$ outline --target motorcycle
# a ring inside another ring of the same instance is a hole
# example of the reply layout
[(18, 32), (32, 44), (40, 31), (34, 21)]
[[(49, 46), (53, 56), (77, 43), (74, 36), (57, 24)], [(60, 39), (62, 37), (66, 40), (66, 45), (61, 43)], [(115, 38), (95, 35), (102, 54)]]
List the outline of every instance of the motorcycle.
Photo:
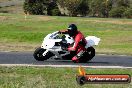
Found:
[[(75, 57), (76, 53), (72, 51), (70, 52), (65, 49), (69, 46), (72, 46), (74, 43), (74, 39), (67, 34), (62, 34), (64, 35), (60, 34), (57, 30), (56, 32), (51, 33), (47, 35), (44, 39), (42, 44), (41, 47), (39, 47), (35, 50), (33, 55), (36, 60), (39, 61), (43, 61), (48, 59), (52, 57), (53, 58), (56, 60), (71, 60), (74, 55)], [(93, 46), (98, 45), (100, 41), (100, 38), (98, 38), (94, 36), (88, 36), (85, 38), (87, 42), (86, 46), (85, 44), (86, 51), (82, 54), (80, 62), (87, 62), (91, 60), (95, 55), (95, 50)]]

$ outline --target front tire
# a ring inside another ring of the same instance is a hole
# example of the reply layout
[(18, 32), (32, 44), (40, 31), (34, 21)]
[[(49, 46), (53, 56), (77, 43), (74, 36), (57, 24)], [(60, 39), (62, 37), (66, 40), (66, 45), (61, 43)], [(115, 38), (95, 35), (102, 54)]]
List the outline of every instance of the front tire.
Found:
[(35, 50), (33, 55), (36, 60), (39, 61), (43, 61), (48, 59), (52, 56), (54, 55), (50, 52), (47, 52), (45, 56), (43, 56), (43, 53), (47, 50), (45, 49), (44, 49), (40, 47)]

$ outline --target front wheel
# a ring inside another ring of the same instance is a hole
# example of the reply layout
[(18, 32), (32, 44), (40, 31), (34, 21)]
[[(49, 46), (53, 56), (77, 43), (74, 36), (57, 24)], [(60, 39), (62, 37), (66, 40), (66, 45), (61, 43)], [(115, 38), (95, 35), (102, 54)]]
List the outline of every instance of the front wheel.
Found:
[(49, 52), (48, 51), (44, 57), (43, 54), (43, 53), (47, 50), (40, 47), (35, 50), (33, 55), (36, 60), (39, 61), (43, 61), (49, 59), (52, 55), (53, 57), (53, 53)]

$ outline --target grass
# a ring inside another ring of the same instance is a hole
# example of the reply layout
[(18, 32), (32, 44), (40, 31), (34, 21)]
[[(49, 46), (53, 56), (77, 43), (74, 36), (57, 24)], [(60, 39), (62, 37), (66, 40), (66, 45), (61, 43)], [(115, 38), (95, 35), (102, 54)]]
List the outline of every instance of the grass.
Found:
[(1, 2), (6, 2), (11, 0), (3, 0), (5, 1), (1, 0), (0, 1)]
[[(36, 47), (40, 46), (43, 39), (47, 34), (55, 31), (62, 30), (67, 28), (68, 24), (72, 23), (76, 23), (78, 25), (78, 29), (83, 32), (85, 36), (92, 35), (96, 36), (102, 39), (101, 40), (100, 45), (95, 47), (97, 52), (97, 53), (112, 54), (121, 54), (132, 55), (132, 28), (132, 20), (130, 19), (125, 19), (99, 18), (90, 18), (72, 17), (68, 17), (48, 16), (42, 16), (28, 15), (25, 20), (25, 15), (21, 14), (6, 14), (0, 13), (0, 44), (1, 50), (4, 50), (2, 47), (7, 47), (5, 50), (6, 51), (33, 51), (35, 48)], [(16, 47), (17, 48), (12, 49), (12, 46), (15, 47), (15, 44), (17, 46), (23, 46), (23, 48)], [(28, 46), (28, 49), (25, 49), (24, 46), (27, 48)]]
[[(0, 0), (0, 4), (1, 2), (2, 6), (0, 6), (0, 13), (3, 13), (1, 12), (6, 13), (13, 13), (17, 14), (15, 13), (20, 14), (24, 14), (23, 8), (23, 4), (24, 0)], [(7, 4), (10, 3), (12, 4)], [(4, 5), (4, 6), (3, 7), (3, 5)]]
[(20, 14), (24, 14), (23, 8), (22, 7), (24, 6), (20, 5), (16, 5), (12, 6), (9, 6), (0, 8), (0, 12), (9, 13), (15, 13)]
[[(82, 86), (81, 86), (77, 84), (75, 78), (76, 80), (76, 76), (78, 73), (78, 68), (54, 68), (46, 67), (48, 68), (31, 67), (0, 67), (0, 88), (81, 88), (79, 87), (86, 88), (97, 88), (95, 87), (102, 88), (130, 88), (132, 87), (132, 83), (128, 84), (112, 84), (114, 85), (108, 84), (86, 84)], [(86, 72), (89, 74), (130, 74), (132, 77), (132, 70), (130, 69), (99, 69), (85, 68)]]

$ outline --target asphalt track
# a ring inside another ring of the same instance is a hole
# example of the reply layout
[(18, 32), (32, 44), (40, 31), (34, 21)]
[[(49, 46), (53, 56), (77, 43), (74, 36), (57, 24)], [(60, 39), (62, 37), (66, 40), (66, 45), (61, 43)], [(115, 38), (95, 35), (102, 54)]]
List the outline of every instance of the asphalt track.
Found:
[(81, 66), (95, 68), (132, 68), (132, 56), (124, 56), (108, 55), (97, 55), (90, 61), (86, 63), (74, 63), (70, 60), (57, 60), (51, 59), (44, 61), (36, 61), (33, 57), (32, 52), (0, 52), (0, 66), (38, 66), (43, 67), (47, 66), (56, 67), (77, 67), (81, 65)]

